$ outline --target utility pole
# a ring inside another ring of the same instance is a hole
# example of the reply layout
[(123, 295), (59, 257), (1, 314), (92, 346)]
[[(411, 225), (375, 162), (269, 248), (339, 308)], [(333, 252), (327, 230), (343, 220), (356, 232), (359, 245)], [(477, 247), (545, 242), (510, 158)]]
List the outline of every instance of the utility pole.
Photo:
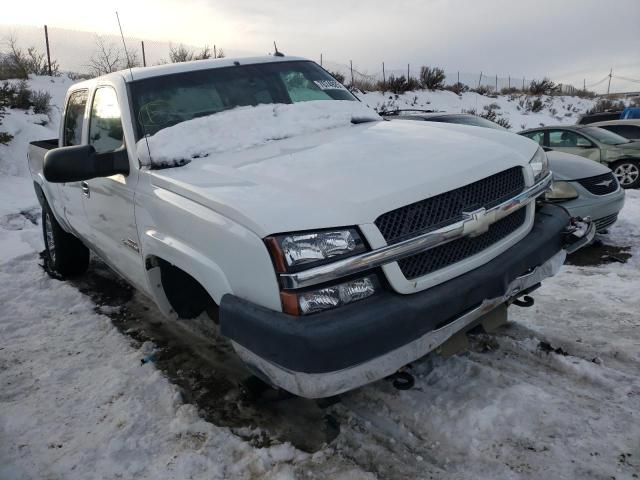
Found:
[(218, 58), (217, 57), (217, 49), (215, 43), (213, 48), (214, 50), (214, 59)]
[(353, 68), (353, 64), (352, 60), (350, 60), (350, 64), (351, 78), (351, 85), (352, 87), (354, 83)]
[(383, 84), (386, 83), (385, 68), (385, 64), (386, 63), (382, 62), (382, 72), (383, 80)]
[(525, 87), (525, 79), (523, 76), (522, 85), (522, 90), (524, 93)]
[(607, 94), (608, 96), (610, 92), (610, 88), (612, 76), (612, 68), (611, 68), (609, 76), (609, 78), (607, 90)]
[(497, 94), (498, 91), (498, 77), (496, 73), (495, 80), (495, 90)]
[(146, 67), (146, 58), (144, 42), (145, 41), (141, 41), (142, 58), (143, 62), (143, 67)]
[(480, 88), (481, 83), (482, 79), (482, 75), (483, 75), (481, 71), (480, 74), (478, 85), (478, 88)]
[(459, 85), (460, 81), (460, 75), (458, 70), (457, 75), (457, 82)]
[(323, 64), (323, 55), (321, 52), (320, 57), (320, 65), (322, 68)]
[(407, 82), (409, 81), (410, 75), (410, 64), (408, 64), (407, 69)]
[(510, 74), (508, 77), (508, 88), (510, 91), (511, 86), (510, 88)]
[(52, 71), (50, 55), (50, 51), (48, 34), (48, 30), (47, 25), (44, 25), (45, 37), (48, 66), (48, 70), (49, 76), (52, 76)]

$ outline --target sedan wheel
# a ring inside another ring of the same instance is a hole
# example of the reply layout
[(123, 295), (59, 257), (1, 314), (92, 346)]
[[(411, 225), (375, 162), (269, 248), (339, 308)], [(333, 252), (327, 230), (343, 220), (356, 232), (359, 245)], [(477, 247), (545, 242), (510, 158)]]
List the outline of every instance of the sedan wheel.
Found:
[(624, 188), (636, 188), (640, 182), (640, 168), (637, 162), (629, 161), (622, 161), (617, 163), (613, 167), (613, 171), (620, 184)]

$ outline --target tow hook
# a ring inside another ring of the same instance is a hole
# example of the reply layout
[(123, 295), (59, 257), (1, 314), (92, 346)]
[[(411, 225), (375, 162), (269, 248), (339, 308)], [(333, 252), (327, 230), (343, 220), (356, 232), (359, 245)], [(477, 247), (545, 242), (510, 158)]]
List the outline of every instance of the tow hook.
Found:
[(569, 224), (565, 229), (563, 233), (563, 240), (567, 254), (571, 254), (586, 245), (592, 242), (595, 236), (596, 228), (590, 217), (572, 217)]
[(534, 299), (527, 295), (525, 295), (520, 298), (516, 298), (512, 300), (512, 304), (513, 304), (520, 307), (530, 307), (534, 305)]
[(387, 377), (387, 379), (392, 381), (392, 385), (398, 390), (408, 390), (412, 388), (415, 384), (415, 377), (405, 370), (406, 367), (404, 367), (395, 373)]

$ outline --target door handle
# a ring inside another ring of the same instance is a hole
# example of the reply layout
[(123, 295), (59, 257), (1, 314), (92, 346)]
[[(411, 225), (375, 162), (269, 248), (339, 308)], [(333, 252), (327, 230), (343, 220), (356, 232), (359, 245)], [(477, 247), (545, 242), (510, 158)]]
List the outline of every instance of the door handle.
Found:
[(81, 181), (80, 183), (82, 191), (82, 194), (88, 198), (90, 197), (90, 189), (88, 183), (85, 181)]

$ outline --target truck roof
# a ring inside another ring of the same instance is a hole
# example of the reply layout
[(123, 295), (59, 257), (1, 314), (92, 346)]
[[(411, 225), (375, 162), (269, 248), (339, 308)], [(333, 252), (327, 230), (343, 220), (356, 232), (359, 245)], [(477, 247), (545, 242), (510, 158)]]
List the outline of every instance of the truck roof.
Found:
[(207, 69), (227, 67), (235, 65), (244, 65), (293, 61), (310, 61), (304, 57), (286, 56), (264, 55), (266, 56), (244, 57), (224, 58), (200, 60), (143, 67), (135, 67), (130, 70), (128, 69), (122, 70), (74, 84), (71, 89), (86, 88), (99, 81), (105, 79), (114, 79), (123, 80), (128, 83), (144, 79), (160, 76)]

